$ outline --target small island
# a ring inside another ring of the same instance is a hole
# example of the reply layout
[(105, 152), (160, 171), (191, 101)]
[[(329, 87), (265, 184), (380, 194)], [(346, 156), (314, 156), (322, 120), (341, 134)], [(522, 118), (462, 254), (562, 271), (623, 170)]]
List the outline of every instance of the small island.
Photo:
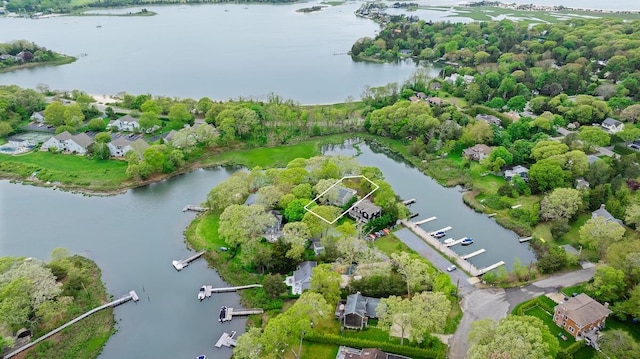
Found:
[(76, 61), (75, 57), (62, 54), (52, 51), (25, 40), (18, 40), (7, 43), (0, 43), (0, 73), (12, 71), (25, 68), (48, 65), (61, 65), (70, 63)]
[(313, 12), (320, 11), (324, 8), (324, 6), (320, 6), (317, 5), (315, 6), (297, 9), (296, 12), (305, 13), (309, 13)]

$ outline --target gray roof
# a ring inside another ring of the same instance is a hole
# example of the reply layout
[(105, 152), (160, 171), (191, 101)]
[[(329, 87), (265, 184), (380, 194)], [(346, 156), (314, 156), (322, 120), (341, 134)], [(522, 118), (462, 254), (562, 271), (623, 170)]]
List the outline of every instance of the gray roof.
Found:
[(364, 199), (358, 203), (356, 207), (361, 212), (365, 212), (371, 214), (375, 213), (381, 210), (381, 207), (378, 206), (374, 204), (368, 199)]
[(131, 140), (130, 142), (126, 137), (122, 136), (116, 139), (111, 141), (111, 144), (115, 146), (122, 147), (124, 147), (130, 144)]
[(79, 134), (71, 137), (71, 141), (72, 140), (79, 145), (86, 149), (86, 148), (94, 142), (93, 138), (92, 138), (85, 133), (81, 133)]
[(622, 122), (619, 121), (612, 118), (606, 118), (602, 123), (602, 125), (611, 126), (616, 126), (622, 125)]
[(256, 200), (256, 195), (255, 193), (251, 193), (246, 200), (245, 199), (244, 205), (248, 205), (247, 206), (255, 204)]
[(150, 146), (146, 141), (141, 138), (138, 139), (130, 143), (131, 148), (140, 154), (142, 155), (146, 149), (150, 147)]
[(138, 122), (138, 119), (133, 117), (128, 114), (121, 117), (118, 120), (122, 122)]
[(594, 155), (588, 155), (587, 157), (589, 165), (590, 164), (599, 160), (601, 160), (600, 158)]
[(622, 221), (613, 217), (613, 215), (607, 211), (605, 206), (603, 203), (598, 209), (592, 212), (592, 216), (593, 218), (598, 217), (602, 217), (607, 221), (614, 221), (622, 225)]
[(68, 131), (67, 131), (65, 131), (59, 134), (54, 136), (58, 141), (65, 141), (73, 137), (72, 136)]
[(171, 141), (177, 132), (178, 131), (172, 130), (171, 131), (163, 135), (163, 138), (168, 141)]
[(612, 312), (606, 307), (582, 292), (581, 294), (571, 298), (558, 306), (567, 311), (566, 315), (576, 323), (580, 327), (584, 327), (589, 324), (596, 322), (609, 315)]
[(515, 175), (519, 175), (524, 178), (526, 178), (528, 173), (528, 169), (527, 168), (520, 165), (516, 165), (518, 166), (515, 166), (511, 169), (506, 170), (504, 174), (506, 178), (511, 178), (515, 176)]
[(348, 295), (344, 310), (344, 315), (351, 314), (356, 314), (362, 317), (377, 318), (376, 310), (379, 304), (380, 298), (365, 297), (359, 292), (355, 294)]
[(312, 274), (312, 269), (317, 266), (317, 261), (306, 261), (299, 264), (297, 270), (293, 274), (294, 278), (294, 282), (302, 282), (301, 286), (302, 290), (309, 289), (310, 287), (310, 281)]
[(499, 125), (497, 126), (501, 125), (501, 120), (495, 116), (491, 115), (480, 114), (476, 115), (476, 120), (481, 121), (483, 121), (492, 124)]
[(338, 189), (338, 194), (337, 198), (338, 198), (336, 202), (343, 205), (347, 203), (352, 197), (356, 195), (356, 190), (350, 188), (340, 187)]

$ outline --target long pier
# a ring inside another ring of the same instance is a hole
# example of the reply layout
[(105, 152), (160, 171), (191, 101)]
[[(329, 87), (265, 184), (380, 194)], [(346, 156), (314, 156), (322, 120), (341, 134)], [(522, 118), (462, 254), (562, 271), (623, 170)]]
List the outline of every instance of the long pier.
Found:
[(123, 297), (106, 304), (93, 309), (57, 328), (44, 335), (33, 341), (11, 352), (3, 357), (7, 359), (12, 357), (46, 339), (54, 335), (68, 327), (97, 312), (110, 307), (115, 307), (131, 300), (138, 302), (139, 298), (136, 292), (132, 290), (129, 294)]
[(485, 268), (479, 269), (474, 266), (469, 262), (461, 257), (446, 245), (440, 242), (429, 233), (411, 221), (403, 220), (399, 222), (445, 256), (455, 259), (455, 262), (460, 269), (468, 269), (471, 276), (479, 276), (493, 269), (505, 264), (505, 262), (501, 261)]
[(179, 271), (186, 267), (193, 261), (201, 257), (207, 251), (201, 251), (185, 259), (179, 260), (173, 260), (172, 263), (175, 269)]
[(467, 260), (478, 255), (483, 253), (487, 251), (483, 248), (483, 249), (478, 250), (474, 252), (470, 253), (466, 255), (461, 256), (462, 259)]
[[(212, 296), (212, 294), (217, 293), (234, 292), (239, 290), (255, 288), (259, 288), (263, 286), (259, 284), (250, 284), (252, 285), (248, 285), (233, 287), (224, 287), (216, 288), (212, 286), (208, 285), (205, 285), (201, 287), (204, 288), (204, 295), (206, 299)], [(198, 298), (201, 300), (204, 299), (204, 298), (200, 299), (200, 295)]]
[(246, 316), (256, 314), (260, 314), (264, 313), (264, 309), (248, 309), (234, 310), (234, 308), (227, 308), (225, 317), (220, 319), (221, 322), (231, 321), (232, 320), (234, 316)]
[(181, 210), (184, 212), (189, 211), (200, 212), (204, 212), (208, 210), (209, 210), (209, 208), (192, 205), (187, 205)]
[(438, 218), (434, 216), (429, 218), (427, 218), (419, 221), (413, 222), (417, 225), (419, 225), (424, 224), (437, 219)]

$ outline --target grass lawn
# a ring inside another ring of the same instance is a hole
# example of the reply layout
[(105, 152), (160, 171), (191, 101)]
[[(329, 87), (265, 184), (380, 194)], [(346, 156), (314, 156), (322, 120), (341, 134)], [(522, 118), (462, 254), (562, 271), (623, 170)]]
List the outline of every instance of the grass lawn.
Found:
[(194, 219), (194, 220), (187, 230), (192, 232), (194, 236), (188, 235), (187, 237), (192, 238), (192, 243), (196, 248), (198, 250), (204, 249), (209, 250), (215, 250), (226, 245), (225, 241), (218, 236), (219, 220), (219, 216), (210, 213), (206, 213)]
[[(325, 344), (315, 343), (304, 341), (303, 342), (301, 359), (331, 358), (335, 358), (339, 350), (339, 346), (330, 344)], [(292, 354), (286, 358), (293, 357)]]
[(90, 159), (80, 156), (68, 155), (37, 151), (18, 156), (0, 155), (0, 173), (18, 174), (23, 178), (27, 178), (37, 171), (37, 178), (44, 182), (59, 182), (66, 185), (75, 186), (91, 189), (108, 189), (119, 188), (127, 179), (126, 173), (127, 163), (123, 161), (108, 160), (104, 161)]
[[(539, 306), (534, 307), (529, 309), (524, 312), (525, 315), (533, 316), (538, 318), (542, 320), (549, 329), (551, 333), (559, 340), (560, 347), (564, 349), (574, 343), (576, 339), (567, 332), (556, 325), (553, 321), (552, 314), (547, 312)], [(560, 336), (561, 334), (566, 336), (567, 340), (563, 340)]]

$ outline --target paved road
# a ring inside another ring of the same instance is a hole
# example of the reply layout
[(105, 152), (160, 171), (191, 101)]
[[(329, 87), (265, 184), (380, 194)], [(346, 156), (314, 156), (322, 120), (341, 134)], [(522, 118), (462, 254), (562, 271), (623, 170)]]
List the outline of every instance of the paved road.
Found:
[[(467, 337), (471, 323), (480, 319), (490, 318), (496, 321), (507, 316), (518, 304), (544, 294), (557, 292), (562, 288), (587, 281), (593, 277), (595, 266), (589, 268), (551, 276), (523, 287), (506, 289), (498, 288), (491, 288), (481, 289), (468, 283), (469, 277), (463, 272), (459, 270), (452, 272), (448, 272), (454, 282), (459, 280), (460, 292), (462, 299), (460, 303), (463, 311), (463, 316), (459, 325), (449, 344), (449, 358), (456, 359), (464, 359), (468, 350)], [(394, 233), (398, 238), (445, 273), (447, 268), (451, 263), (410, 231), (405, 228)]]

